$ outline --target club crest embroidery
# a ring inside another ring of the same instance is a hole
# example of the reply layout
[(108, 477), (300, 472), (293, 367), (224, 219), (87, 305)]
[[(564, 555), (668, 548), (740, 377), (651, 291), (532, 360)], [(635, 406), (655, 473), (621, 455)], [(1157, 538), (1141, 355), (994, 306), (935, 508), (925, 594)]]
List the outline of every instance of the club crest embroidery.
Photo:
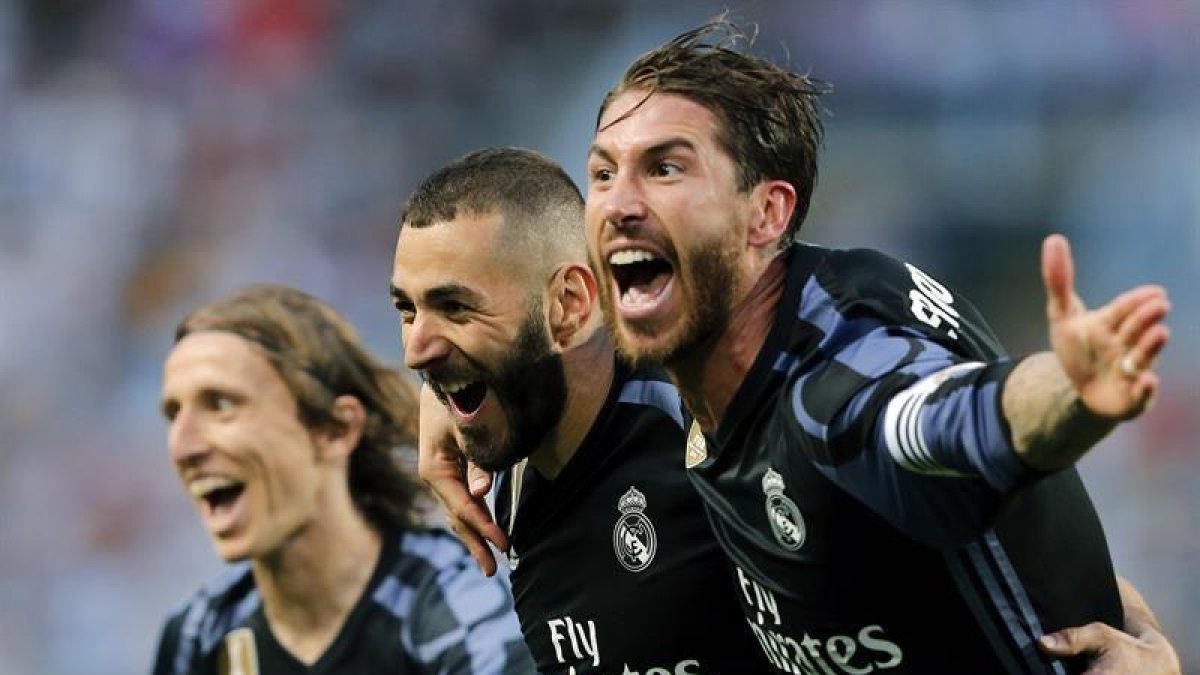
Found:
[(618, 561), (624, 568), (632, 572), (639, 572), (647, 568), (653, 560), (657, 549), (657, 535), (653, 525), (644, 513), (647, 503), (645, 496), (633, 486), (619, 499), (618, 508), (622, 515), (618, 519), (613, 532), (613, 546)]
[(786, 550), (795, 551), (803, 546), (806, 536), (806, 529), (804, 521), (796, 504), (783, 493), (785, 486), (782, 475), (772, 469), (768, 469), (761, 482), (763, 491), (766, 496), (766, 512), (770, 527), (778, 543)]
[(693, 421), (690, 428), (686, 444), (685, 461), (685, 467), (689, 469), (695, 467), (707, 459), (708, 454), (704, 435), (697, 422)]

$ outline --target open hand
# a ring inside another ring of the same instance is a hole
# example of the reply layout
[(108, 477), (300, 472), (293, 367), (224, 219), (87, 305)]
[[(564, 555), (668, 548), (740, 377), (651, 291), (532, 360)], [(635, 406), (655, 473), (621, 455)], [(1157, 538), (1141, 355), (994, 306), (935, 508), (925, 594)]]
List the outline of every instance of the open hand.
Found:
[(1043, 242), (1042, 272), (1047, 294), (1047, 313), (1051, 342), (1062, 367), (1072, 382), (1081, 401), (1094, 414), (1114, 420), (1135, 418), (1149, 405), (1159, 385), (1159, 379), (1152, 369), (1159, 354), (1169, 338), (1169, 330), (1163, 321), (1171, 307), (1166, 292), (1161, 286), (1147, 285), (1124, 292), (1104, 306), (1089, 310), (1075, 291), (1073, 262), (1068, 242), (1062, 235), (1052, 235)]

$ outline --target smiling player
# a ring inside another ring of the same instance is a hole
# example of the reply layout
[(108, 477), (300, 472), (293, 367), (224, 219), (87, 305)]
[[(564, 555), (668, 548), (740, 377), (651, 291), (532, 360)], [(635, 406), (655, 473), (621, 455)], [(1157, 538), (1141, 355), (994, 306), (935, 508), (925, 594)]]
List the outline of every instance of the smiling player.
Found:
[(298, 290), (259, 285), (198, 309), (182, 321), (164, 368), (162, 411), (167, 420), (170, 455), (220, 558), (238, 565), (203, 589), (167, 621), (154, 670), (155, 675), (349, 673), (527, 673), (533, 671), (504, 583), (484, 578), (460, 544), (447, 534), (420, 528), (415, 518), (416, 484), (394, 461), (394, 451), (416, 442), (416, 395), (400, 374), (368, 356), (352, 328), (328, 306)]

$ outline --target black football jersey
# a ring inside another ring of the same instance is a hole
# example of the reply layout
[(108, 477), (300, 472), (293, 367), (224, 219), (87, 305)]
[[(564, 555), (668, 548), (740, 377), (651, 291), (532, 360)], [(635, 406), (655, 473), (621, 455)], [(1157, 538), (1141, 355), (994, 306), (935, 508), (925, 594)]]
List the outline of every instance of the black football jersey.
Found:
[(495, 485), (497, 522), (510, 532), (511, 583), (522, 630), (540, 672), (549, 675), (737, 675), (771, 672), (740, 613), (730, 570), (710, 530), (702, 505), (684, 470), (684, 434), (680, 400), (675, 387), (660, 377), (633, 372), (618, 362), (607, 402), (581, 445), (554, 481), (541, 477), (532, 467), (503, 473)]
[(1045, 476), (1026, 468), (1015, 454), (1000, 402), (1005, 379), (1013, 366), (974, 307), (920, 269), (869, 250), (840, 251), (799, 244), (782, 255), (789, 268), (786, 285), (771, 331), (715, 434), (705, 437), (695, 426), (691, 442), (699, 452), (689, 474), (706, 505), (716, 535), (732, 564), (745, 616), (765, 654), (779, 672), (809, 675), (961, 675), (1076, 672), (1078, 665), (1043, 658), (1034, 641), (1045, 632), (1098, 620), (1121, 627), (1122, 612), (1104, 534), (1086, 491), (1073, 468)]
[(450, 534), (439, 530), (412, 530), (388, 535), (365, 591), (332, 644), (312, 666), (301, 663), (276, 640), (268, 624), (248, 562), (239, 564), (206, 586), (170, 617), (163, 631), (153, 673), (159, 675), (356, 675), (364, 673), (491, 675), (528, 675), (534, 667), (520, 634), (509, 591), (503, 579), (486, 579), (460, 542)]

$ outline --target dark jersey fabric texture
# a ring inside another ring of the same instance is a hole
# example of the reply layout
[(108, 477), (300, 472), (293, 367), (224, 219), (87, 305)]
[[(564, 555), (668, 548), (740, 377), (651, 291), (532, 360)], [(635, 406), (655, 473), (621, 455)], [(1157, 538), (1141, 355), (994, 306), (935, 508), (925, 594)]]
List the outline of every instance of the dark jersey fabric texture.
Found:
[(510, 533), (513, 591), (522, 629), (540, 671), (545, 674), (664, 675), (738, 675), (771, 672), (740, 613), (729, 568), (709, 528), (704, 509), (685, 473), (683, 420), (678, 392), (661, 376), (631, 370), (618, 362), (607, 400), (583, 443), (554, 480), (547, 480), (528, 467), (520, 479), (516, 510), (511, 509), (515, 472), (505, 472), (496, 483), (496, 521)]
[(988, 326), (970, 304), (921, 270), (870, 250), (834, 250), (799, 243), (783, 253), (789, 276), (771, 331), (715, 434), (696, 439), (702, 450), (689, 475), (705, 503), (715, 533), (732, 564), (745, 616), (766, 656), (780, 672), (817, 675), (1062, 674), (1079, 671), (1079, 664), (1049, 660), (1039, 654), (1034, 640), (1045, 632), (1098, 620), (1122, 627), (1122, 614), (1107, 545), (1097, 515), (1074, 468), (1044, 476), (1025, 467), (1016, 456), (1000, 405), (1004, 379), (1012, 367)]
[[(314, 665), (305, 666), (279, 644), (268, 626), (248, 562), (235, 566), (227, 574), (205, 587), (167, 621), (160, 643), (153, 675), (345, 675), (369, 673), (482, 675), (487, 674), (525, 675), (535, 670), (522, 638), (505, 581), (485, 578), (465, 549), (451, 534), (438, 530), (411, 530), (388, 535), (368, 586), (333, 643)], [(249, 657), (257, 663), (257, 670), (231, 666), (231, 650), (242, 652), (233, 656), (234, 665)], [(253, 652), (248, 657), (244, 641), (253, 641)]]

